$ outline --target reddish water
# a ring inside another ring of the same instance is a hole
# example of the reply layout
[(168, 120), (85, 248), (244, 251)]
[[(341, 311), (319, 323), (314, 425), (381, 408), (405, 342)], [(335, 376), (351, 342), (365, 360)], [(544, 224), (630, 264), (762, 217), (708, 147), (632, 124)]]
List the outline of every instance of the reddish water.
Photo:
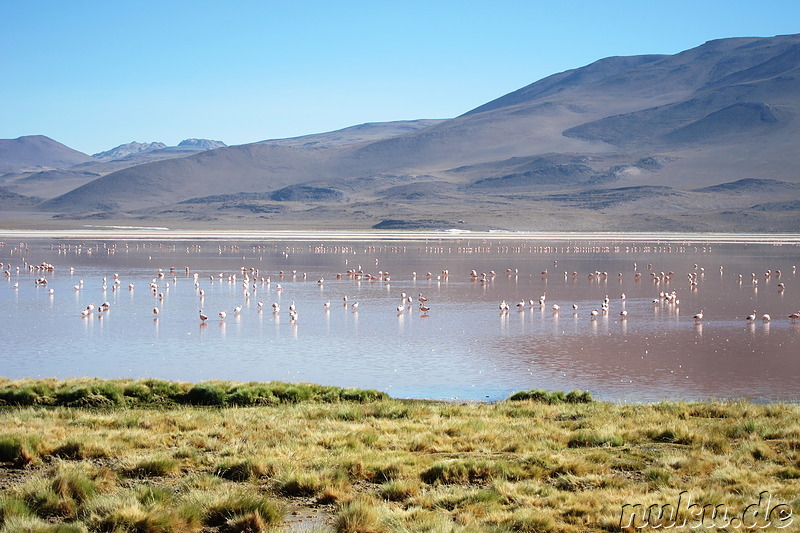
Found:
[[(82, 241), (28, 241), (26, 247), (0, 246), (0, 260), (10, 275), (0, 277), (0, 343), (0, 375), (8, 377), (148, 377), (192, 381), (211, 379), (303, 381), (380, 389), (398, 397), (500, 399), (522, 389), (590, 390), (596, 398), (624, 401), (654, 401), (666, 399), (747, 397), (762, 400), (796, 400), (800, 398), (800, 324), (787, 317), (800, 309), (800, 281), (794, 268), (800, 261), (800, 246), (788, 244), (555, 240), (430, 239), (426, 241), (275, 241), (206, 242)], [(109, 301), (110, 311), (81, 317), (81, 309)], [(25, 264), (53, 263), (56, 272), (30, 272)], [(161, 267), (166, 277), (156, 280), (161, 299), (148, 288)], [(347, 274), (359, 269), (380, 279), (388, 270), (390, 281)], [(412, 297), (412, 303), (398, 314), (401, 292)], [(250, 278), (243, 287), (242, 267), (259, 269)], [(669, 303), (659, 296), (674, 291), (680, 303)], [(428, 313), (419, 311), (419, 294), (427, 299)], [(195, 271), (205, 296), (201, 299), (192, 277)], [(294, 301), (299, 316), (291, 321), (288, 308)], [(507, 314), (498, 309), (502, 299), (510, 304)], [(41, 275), (48, 278), (48, 286), (34, 284)], [(281, 312), (272, 313), (272, 302), (281, 304)], [(201, 324), (200, 308), (211, 318)], [(757, 321), (744, 319), (755, 310)], [(609, 311), (601, 312), (607, 294)], [(114, 272), (121, 282), (114, 291)], [(703, 320), (692, 319), (702, 309)]]

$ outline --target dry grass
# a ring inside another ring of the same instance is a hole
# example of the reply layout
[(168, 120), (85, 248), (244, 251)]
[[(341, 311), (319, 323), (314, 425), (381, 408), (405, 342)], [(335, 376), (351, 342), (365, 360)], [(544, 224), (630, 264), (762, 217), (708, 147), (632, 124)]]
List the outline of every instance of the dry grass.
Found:
[[(744, 402), (716, 402), (621, 405), (602, 403), (554, 403), (526, 400), (484, 406), (382, 399), (366, 402), (355, 395), (355, 401), (329, 400), (274, 402), (255, 407), (199, 407), (125, 408), (18, 406), (0, 408), (0, 499), (0, 531), (53, 531), (58, 523), (75, 531), (263, 531), (283, 521), (284, 505), (324, 506), (331, 514), (331, 531), (618, 531), (623, 504), (662, 505), (675, 502), (684, 491), (696, 502), (727, 505), (733, 514), (758, 501), (760, 492), (769, 491), (774, 504), (785, 503), (800, 511), (800, 406), (789, 404), (756, 405)], [(260, 397), (264, 390), (251, 383), (241, 397)], [(297, 397), (288, 386), (281, 394)]]

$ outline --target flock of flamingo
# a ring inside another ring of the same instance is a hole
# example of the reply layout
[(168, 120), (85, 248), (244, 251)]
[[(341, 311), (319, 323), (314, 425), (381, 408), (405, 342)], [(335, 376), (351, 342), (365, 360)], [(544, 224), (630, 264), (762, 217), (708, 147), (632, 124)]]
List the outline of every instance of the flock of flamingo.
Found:
[[(224, 281), (234, 284), (240, 281), (243, 299), (248, 302), (258, 293), (260, 287), (272, 287), (271, 276), (262, 276), (258, 268), (241, 267), (237, 273), (228, 274), (220, 273), (208, 277), (209, 283)], [(157, 301), (151, 312), (156, 320), (161, 312), (159, 305), (171, 287), (179, 283), (175, 267), (165, 271), (159, 267), (149, 284), (149, 290)], [(55, 272), (56, 267), (49, 263), (30, 264), (24, 260), (20, 266), (14, 267), (9, 263), (0, 263), (0, 267), (7, 280), (12, 281), (12, 267), (17, 275), (24, 269), (36, 275), (34, 282), (37, 287), (48, 287), (46, 274)], [(360, 266), (335, 275), (337, 280), (347, 278), (357, 281), (365, 280), (370, 282), (390, 284), (389, 272), (379, 271), (375, 274), (368, 273)], [(200, 274), (184, 267), (185, 278), (191, 278), (198, 296), (200, 321), (203, 325), (210, 319), (203, 309), (205, 290), (201, 285)], [(536, 299), (521, 299), (514, 305), (518, 311), (535, 308), (546, 309), (548, 297), (546, 291)], [(680, 303), (676, 290), (662, 291), (651, 301), (655, 305), (667, 305), (677, 307)], [(107, 300), (98, 305), (90, 304), (80, 311), (81, 318), (88, 318), (97, 313), (98, 318), (109, 312), (111, 305)], [(653, 283), (657, 285), (670, 282), (675, 275), (674, 271), (656, 273), (651, 263), (646, 268)], [(110, 283), (111, 291), (118, 291), (123, 284), (119, 273), (113, 273), (111, 277), (103, 276), (101, 289), (105, 295)], [(414, 298), (403, 291), (395, 308), (396, 314), (401, 315), (413, 309)], [(705, 269), (696, 264), (687, 275), (688, 288), (696, 291)], [(589, 311), (591, 319), (610, 314), (610, 299), (607, 294), (600, 304)], [(469, 280), (482, 284), (490, 283), (497, 275), (495, 271), (479, 273), (473, 269), (469, 274)], [(431, 308), (426, 297), (420, 292), (416, 298), (420, 316), (427, 316)], [(272, 302), (269, 307), (262, 299), (256, 303), (258, 312), (271, 308), (273, 314), (277, 316), (281, 311), (280, 302)], [(773, 319), (768, 312), (760, 315), (754, 310), (744, 319), (750, 323), (760, 320), (766, 323)], [(451, 273), (445, 268), (437, 276), (428, 271), (424, 278), (428, 280), (447, 281)], [(300, 318), (296, 304), (293, 300), (288, 307), (289, 321), (294, 324)], [(619, 313), (620, 320), (626, 320), (629, 311), (625, 308), (626, 296), (623, 292), (619, 298), (621, 305)], [(350, 302), (345, 294), (342, 298), (342, 306), (358, 313), (359, 301)], [(588, 273), (588, 280), (606, 279), (610, 276), (606, 272), (594, 271)], [(782, 271), (769, 269), (764, 274), (765, 278), (781, 279)], [(298, 275), (296, 269), (290, 272), (280, 271), (276, 274), (280, 280), (289, 275), (293, 281)], [(499, 305), (500, 312), (503, 316), (511, 311), (511, 305), (504, 299)], [(792, 323), (800, 319), (800, 310), (787, 315)], [(698, 323), (705, 318), (702, 309), (691, 317)], [(634, 279), (639, 282), (643, 276), (634, 262)], [(757, 273), (750, 273), (750, 283), (756, 287), (759, 281)], [(84, 283), (81, 278), (73, 287), (75, 292), (84, 290)], [(564, 279), (577, 279), (579, 272), (565, 272)], [(232, 315), (239, 316), (244, 306), (238, 305), (231, 310)], [(224, 321), (229, 314), (227, 309), (217, 312), (219, 319)], [(776, 289), (782, 293), (786, 290), (786, 284), (780, 280)], [(560, 311), (561, 305), (554, 303), (549, 306), (555, 314)], [(330, 300), (323, 302), (323, 311), (328, 312), (332, 304)], [(520, 270), (508, 268), (506, 275), (517, 275)], [(578, 304), (574, 302), (571, 306), (574, 316), (578, 314)], [(547, 269), (540, 273), (543, 278), (554, 275)], [(273, 288), (279, 293), (284, 289), (278, 282)], [(737, 274), (738, 283), (744, 283), (745, 275)], [(16, 291), (19, 287), (19, 281), (14, 281), (10, 286)], [(319, 286), (324, 286), (325, 278), (321, 277), (316, 281)], [(127, 290), (133, 291), (136, 283), (127, 283)], [(411, 272), (411, 279), (417, 280), (417, 272)], [(74, 267), (69, 267), (71, 276), (75, 273)], [(54, 288), (48, 288), (49, 295), (54, 294)], [(559, 265), (557, 260), (553, 262), (554, 269)], [(792, 274), (796, 273), (796, 266), (792, 266)], [(618, 273), (620, 282), (624, 274)], [(304, 281), (308, 274), (301, 274)]]

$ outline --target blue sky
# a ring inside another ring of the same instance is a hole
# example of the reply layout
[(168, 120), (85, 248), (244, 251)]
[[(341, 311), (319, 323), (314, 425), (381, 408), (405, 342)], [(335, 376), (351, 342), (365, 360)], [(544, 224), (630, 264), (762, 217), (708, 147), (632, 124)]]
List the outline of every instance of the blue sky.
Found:
[(800, 3), (795, 0), (587, 1), (408, 1), (395, 3), (370, 1), (139, 1), (135, 2), (0, 0), (0, 139), (40, 133), (90, 155), (130, 141), (162, 141), (171, 146), (188, 137), (210, 138), (233, 144), (323, 132), (366, 122), (452, 117), (547, 76), (609, 56), (676, 53), (715, 38), (800, 33)]

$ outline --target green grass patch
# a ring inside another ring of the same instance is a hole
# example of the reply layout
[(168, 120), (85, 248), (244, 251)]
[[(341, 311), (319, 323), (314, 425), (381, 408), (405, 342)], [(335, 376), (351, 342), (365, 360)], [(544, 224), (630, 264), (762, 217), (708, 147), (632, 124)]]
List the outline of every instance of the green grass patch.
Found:
[(149, 379), (137, 381), (127, 380), (72, 379), (63, 381), (49, 380), (25, 380), (0, 382), (0, 406), (29, 406), (38, 405), (95, 408), (133, 406), (166, 406), (185, 405), (222, 407), (227, 406), (252, 406), (290, 404), (309, 402), (327, 402), (369, 403), (389, 398), (386, 394), (375, 390), (326, 386), (303, 383), (295, 384), (279, 382), (259, 383), (245, 383), (213, 381), (196, 384)]
[(266, 526), (272, 526), (281, 522), (283, 518), (283, 510), (281, 506), (269, 498), (262, 495), (253, 490), (243, 489), (226, 495), (210, 504), (203, 513), (203, 523), (212, 527), (219, 527), (224, 530), (225, 526), (229, 527), (235, 523), (245, 524), (254, 522), (262, 523)]
[(521, 475), (520, 468), (501, 460), (451, 460), (438, 462), (426, 470), (422, 472), (420, 477), (426, 484), (450, 484), (484, 482), (495, 480), (502, 480), (515, 479)]
[(545, 403), (550, 405), (555, 404), (568, 403), (573, 404), (590, 403), (594, 401), (590, 392), (586, 391), (571, 391), (565, 394), (563, 391), (549, 391), (538, 389), (539, 390), (520, 391), (510, 396), (507, 400), (514, 401), (531, 401)]
[(256, 480), (274, 474), (274, 467), (265, 463), (256, 461), (252, 459), (242, 461), (232, 460), (225, 460), (214, 467), (214, 474), (225, 479), (238, 482)]
[(181, 465), (179, 461), (171, 457), (159, 457), (143, 460), (130, 467), (125, 470), (125, 474), (131, 477), (145, 478), (150, 477), (162, 477), (175, 475), (180, 471)]
[(342, 506), (337, 515), (334, 527), (336, 532), (341, 533), (379, 533), (390, 530), (381, 521), (380, 515), (374, 504), (364, 499), (360, 499), (349, 502)]
[(624, 445), (624, 440), (621, 436), (595, 431), (578, 430), (571, 435), (567, 444), (568, 448), (593, 447), (605, 447), (607, 446), (616, 447)]
[(0, 437), (0, 463), (10, 463), (16, 466), (22, 466), (30, 464), (38, 458), (40, 454), (42, 446), (40, 438), (36, 436), (24, 435), (6, 435)]
[(221, 407), (227, 405), (227, 395), (226, 390), (223, 385), (214, 383), (204, 383), (193, 386), (186, 394), (185, 399), (186, 403), (193, 405), (206, 406), (214, 406)]
[(307, 473), (292, 473), (279, 478), (275, 483), (275, 488), (278, 493), (284, 496), (291, 497), (308, 497), (316, 495), (323, 487), (323, 480), (318, 476)]

